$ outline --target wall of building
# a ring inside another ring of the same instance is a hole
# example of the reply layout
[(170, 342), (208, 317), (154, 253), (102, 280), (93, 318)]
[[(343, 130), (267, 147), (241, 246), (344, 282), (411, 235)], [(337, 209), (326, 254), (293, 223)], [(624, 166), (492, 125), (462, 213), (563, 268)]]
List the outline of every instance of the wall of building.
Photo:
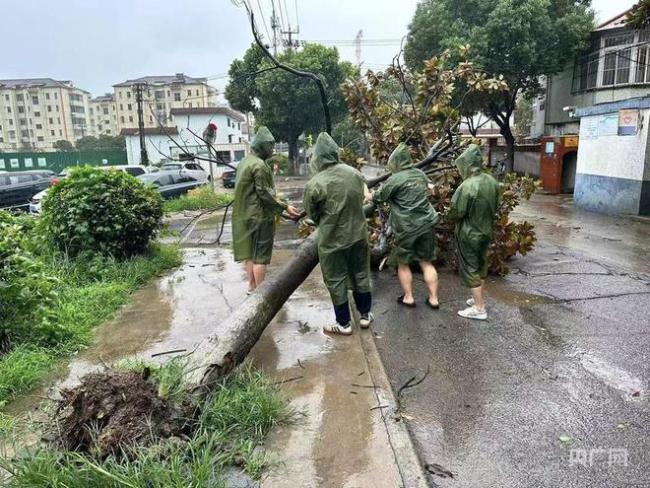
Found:
[(581, 136), (578, 157), (574, 197), (577, 205), (585, 209), (612, 214), (650, 214), (650, 153), (648, 124), (650, 109), (646, 109), (640, 111), (643, 122), (637, 134), (628, 136), (617, 135), (619, 112), (602, 113), (582, 117), (580, 127)]

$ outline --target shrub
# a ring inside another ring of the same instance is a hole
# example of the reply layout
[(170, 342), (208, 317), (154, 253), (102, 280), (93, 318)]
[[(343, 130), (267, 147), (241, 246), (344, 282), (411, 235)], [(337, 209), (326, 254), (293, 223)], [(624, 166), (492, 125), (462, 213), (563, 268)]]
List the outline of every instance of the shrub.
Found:
[(107, 171), (84, 167), (73, 170), (68, 178), (51, 188), (43, 202), (43, 224), (47, 238), (57, 248), (72, 256), (87, 252), (96, 252), (122, 259), (144, 252), (152, 239), (162, 226), (163, 206), (162, 198), (155, 189), (144, 185), (132, 176), (125, 173), (111, 170)]
[(48, 336), (54, 334), (49, 322), (52, 308), (57, 298), (54, 288), (56, 280), (48, 275), (43, 265), (26, 247), (24, 227), (15, 221), (5, 212), (0, 212), (0, 351), (6, 351), (20, 336), (25, 334), (28, 328), (31, 332), (36, 328), (41, 328), (40, 334)]

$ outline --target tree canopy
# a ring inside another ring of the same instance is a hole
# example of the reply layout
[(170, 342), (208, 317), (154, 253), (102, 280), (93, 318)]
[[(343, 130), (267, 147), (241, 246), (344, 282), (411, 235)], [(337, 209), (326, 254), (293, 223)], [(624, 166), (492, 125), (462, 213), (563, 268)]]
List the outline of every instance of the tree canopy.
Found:
[(540, 89), (539, 76), (557, 74), (574, 62), (574, 58), (587, 46), (589, 35), (594, 25), (594, 14), (590, 7), (591, 0), (423, 0), (418, 6), (410, 26), (404, 53), (407, 64), (414, 69), (420, 69), (426, 60), (446, 49), (462, 45), (471, 45), (470, 60), (479, 68), (487, 72), (490, 76), (503, 75), (508, 85), (508, 89), (498, 93), (480, 93), (471, 105), (491, 117), (498, 125), (510, 148), (509, 152), (513, 155), (514, 138), (510, 126), (511, 117), (515, 109), (519, 94), (524, 93), (531, 95)]
[(100, 135), (99, 137), (87, 136), (81, 138), (77, 140), (75, 145), (78, 150), (125, 150), (125, 140), (124, 136), (118, 136)]
[(632, 9), (628, 16), (628, 23), (632, 28), (639, 29), (644, 29), (650, 26), (650, 0), (640, 0)]
[[(231, 80), (225, 91), (225, 96), (233, 108), (242, 111), (252, 111), (256, 116), (257, 122), (268, 127), (277, 139), (288, 142), (290, 150), (290, 159), (294, 160), (297, 141), (302, 133), (316, 133), (324, 129), (324, 121), (318, 89), (311, 80), (300, 78), (279, 69), (274, 69), (258, 47), (253, 45), (247, 51), (243, 58), (232, 62), (229, 72)], [(347, 112), (340, 88), (341, 84), (345, 79), (356, 76), (356, 70), (350, 62), (340, 62), (337, 48), (330, 48), (317, 44), (309, 44), (299, 51), (286, 51), (277, 57), (280, 61), (299, 69), (309, 71), (321, 77), (325, 83), (333, 124), (342, 119)]]

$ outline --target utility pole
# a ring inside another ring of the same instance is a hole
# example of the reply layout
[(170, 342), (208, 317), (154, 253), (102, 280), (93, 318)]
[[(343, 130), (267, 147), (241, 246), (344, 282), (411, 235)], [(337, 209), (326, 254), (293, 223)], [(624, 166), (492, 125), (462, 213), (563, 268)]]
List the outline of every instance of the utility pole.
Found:
[(282, 34), (286, 34), (288, 36), (288, 40), (283, 42), (285, 46), (286, 46), (289, 51), (292, 51), (293, 47), (298, 48), (300, 44), (299, 41), (293, 41), (292, 36), (294, 34), (299, 34), (299, 27), (294, 30), (292, 29), (290, 23), (287, 31), (281, 31)]
[(355, 47), (355, 51), (357, 64), (357, 68), (360, 70), (362, 62), (362, 52), (361, 43), (363, 35), (363, 31), (359, 30), (356, 36), (354, 41)]
[(138, 126), (140, 145), (140, 163), (145, 166), (149, 166), (149, 162), (146, 145), (144, 130), (143, 103), (143, 89), (147, 87), (146, 83), (135, 83), (134, 85), (137, 105)]
[(280, 26), (278, 22), (278, 17), (277, 19), (275, 8), (275, 4), (274, 0), (272, 0), (272, 9), (271, 26), (273, 33), (273, 52), (274, 56), (278, 56), (277, 55), (278, 40), (277, 31)]

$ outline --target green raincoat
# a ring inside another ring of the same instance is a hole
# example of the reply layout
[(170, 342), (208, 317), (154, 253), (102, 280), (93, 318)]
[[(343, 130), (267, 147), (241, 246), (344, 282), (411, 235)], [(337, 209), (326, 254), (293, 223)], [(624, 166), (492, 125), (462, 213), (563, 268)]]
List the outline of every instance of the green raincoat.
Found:
[(390, 264), (410, 264), (422, 261), (434, 261), (437, 253), (435, 236), (433, 229), (440, 217), (429, 202), (427, 189), (428, 179), (424, 172), (415, 168), (407, 146), (402, 142), (393, 152), (389, 158), (388, 167), (393, 174), (384, 184), (381, 189), (373, 193), (373, 201), (379, 204), (390, 203), (390, 224), (395, 234), (395, 244)]
[(455, 233), (458, 249), (460, 279), (464, 285), (470, 288), (481, 286), (481, 281), (487, 277), (488, 271), (487, 252), (491, 239), (495, 221), (497, 208), (500, 196), (498, 183), (493, 177), (482, 170), (482, 157), (479, 146), (471, 145), (456, 161), (456, 165), (464, 181), (455, 191), (447, 217), (451, 221), (457, 221)]
[(305, 189), (304, 206), (308, 216), (319, 228), (318, 252), (324, 281), (330, 293), (334, 305), (344, 305), (348, 300), (348, 287), (361, 294), (371, 291), (366, 219), (363, 209), (365, 181), (360, 172), (339, 161), (339, 148), (331, 137), (326, 133), (320, 133), (314, 148), (311, 166), (316, 173), (307, 184)]
[(252, 260), (256, 264), (268, 264), (271, 259), (275, 229), (275, 217), (288, 206), (276, 198), (272, 168), (264, 161), (272, 155), (275, 141), (268, 128), (261, 126), (251, 142), (251, 147), (254, 153), (242, 159), (237, 168), (235, 191), (232, 216), (232, 225), (234, 257), (236, 261)]

